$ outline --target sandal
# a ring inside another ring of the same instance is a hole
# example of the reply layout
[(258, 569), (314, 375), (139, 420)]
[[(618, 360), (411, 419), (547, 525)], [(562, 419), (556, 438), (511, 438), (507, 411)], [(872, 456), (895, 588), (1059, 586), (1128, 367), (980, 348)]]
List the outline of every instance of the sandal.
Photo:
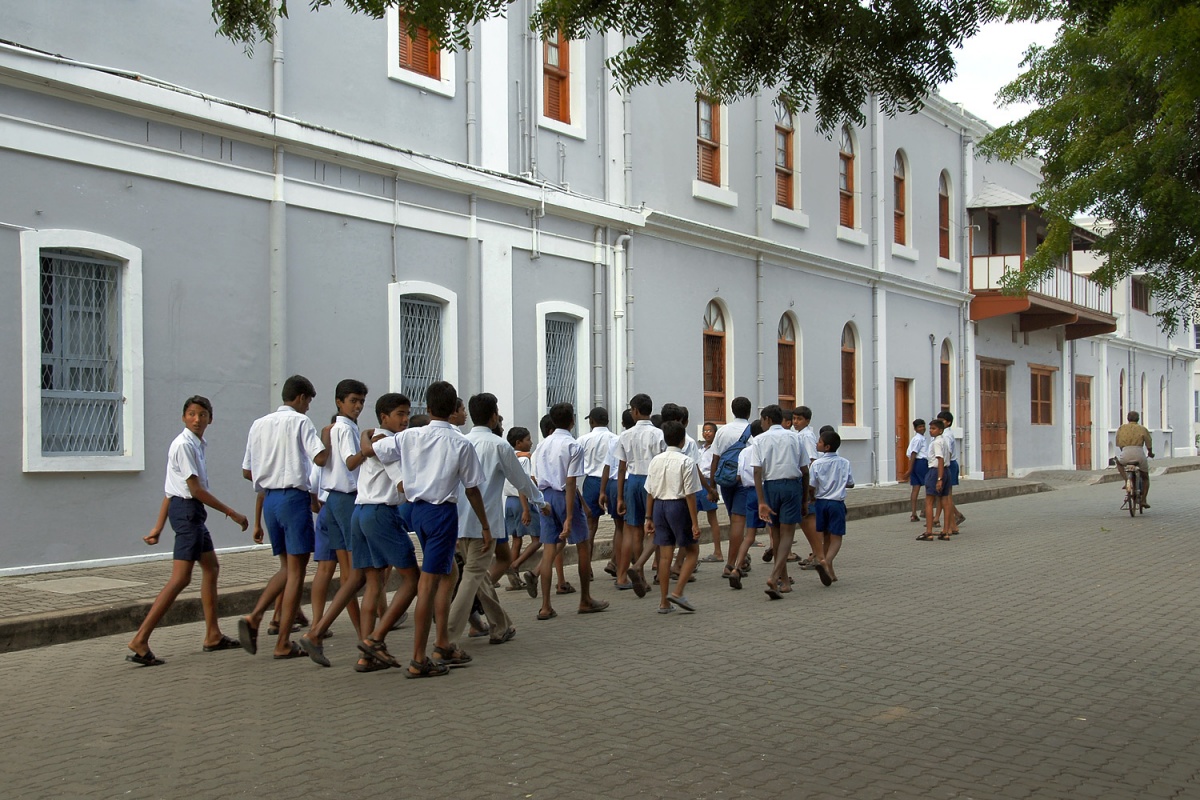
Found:
[(290, 650), (286, 653), (282, 654), (274, 654), (273, 657), (276, 660), (283, 660), (303, 657), (307, 657), (307, 654), (301, 646), (295, 642), (291, 642)]
[(380, 662), (390, 667), (400, 668), (401, 664), (388, 652), (385, 642), (373, 639), (368, 637), (368, 638), (358, 643), (357, 647), (359, 651), (370, 658)]
[(126, 661), (137, 664), (141, 666), (156, 666), (165, 664), (165, 661), (156, 657), (151, 650), (147, 649), (146, 654), (138, 654), (135, 652), (125, 657)]
[(552, 609), (548, 615), (543, 615), (543, 613), (539, 611), (536, 616), (536, 619), (540, 621), (546, 621), (557, 617), (557, 613)]
[(464, 666), (472, 661), (472, 657), (464, 651), (458, 649), (456, 645), (451, 643), (447, 649), (435, 646), (432, 657), (435, 662), (444, 664), (449, 667), (455, 667)]
[(216, 645), (203, 645), (203, 652), (211, 652), (239, 648), (241, 645), (238, 640), (223, 635)]
[(936, 538), (932, 535), (923, 533), (915, 538), (916, 541), (932, 541)]
[(556, 594), (561, 595), (571, 594), (577, 592), (574, 586), (568, 582), (558, 586), (556, 589)]
[(715, 563), (724, 562), (725, 559), (714, 554), (709, 554), (700, 559), (700, 563)]
[(423, 678), (441, 676), (448, 674), (450, 670), (445, 664), (437, 663), (427, 658), (422, 663), (415, 660), (410, 661), (409, 667), (405, 671), (405, 678)]
[(367, 673), (389, 669), (389, 665), (369, 657), (364, 657), (364, 660), (361, 660), (355, 664), (354, 671), (361, 673)]
[(935, 538), (939, 540), (944, 541), (950, 541), (952, 534), (948, 533), (944, 533)]

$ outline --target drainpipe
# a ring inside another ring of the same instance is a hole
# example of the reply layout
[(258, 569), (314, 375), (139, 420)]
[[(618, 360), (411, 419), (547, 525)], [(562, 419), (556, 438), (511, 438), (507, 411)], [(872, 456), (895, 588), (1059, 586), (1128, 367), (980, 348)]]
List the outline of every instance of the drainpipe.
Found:
[[(872, 304), (871, 332), (872, 338), (872, 471), (873, 482), (878, 486), (883, 480), (883, 464), (887, 462), (886, 453), (882, 448), (884, 431), (888, 429), (886, 418), (887, 409), (881, 394), (887, 371), (886, 353), (880, 351), (886, 346), (880, 327), (886, 322), (886, 301), (877, 279), (872, 282), (871, 300)], [(873, 97), (871, 108), (871, 143), (873, 176), (871, 209), (873, 230), (872, 243), (875, 270), (881, 277), (887, 267), (883, 207), (885, 201), (883, 160), (883, 126), (879, 100)]]
[[(284, 196), (284, 148), (277, 144), (273, 150), (273, 191), (269, 209), (269, 322), (270, 352), (269, 366), (271, 386), (269, 404), (279, 397), (287, 369), (287, 313), (286, 226), (286, 202)], [(272, 40), (272, 96), (271, 105), (272, 127), (283, 110), (283, 77), (284, 55), (282, 39), (282, 20), (278, 20)]]
[(465, 82), (466, 96), (466, 159), (467, 163), (476, 165), (480, 163), (478, 144), (478, 81), (476, 74), (477, 49), (480, 43), (478, 31), (474, 37), (474, 44), (466, 49), (465, 57), (466, 65), (466, 78)]
[(465, 323), (465, 338), (467, 342), (463, 397), (482, 390), (482, 330), (481, 245), (477, 230), (477, 197), (473, 194), (468, 196), (469, 219), (468, 223), (467, 252), (466, 294), (468, 306)]
[(596, 226), (594, 230), (593, 287), (592, 326), (593, 406), (600, 406), (604, 404), (605, 351), (604, 301), (605, 232), (603, 226)]
[(763, 311), (764, 301), (764, 279), (763, 256), (760, 252), (756, 257), (756, 337), (757, 359), (756, 369), (757, 391), (757, 407), (760, 411), (766, 404), (764, 370), (764, 315)]
[[(764, 269), (764, 259), (761, 252), (756, 255), (756, 392), (757, 408), (762, 409), (766, 404), (765, 374)], [(754, 129), (755, 145), (755, 236), (761, 238), (763, 234), (763, 171), (762, 118), (763, 94), (760, 92), (755, 95), (755, 125)]]
[(975, 341), (969, 316), (971, 269), (971, 227), (965, 201), (972, 189), (974, 148), (973, 140), (965, 135), (965, 129), (960, 128), (961, 187), (958, 196), (961, 200), (960, 222), (962, 233), (960, 238), (961, 268), (960, 276), (961, 290), (968, 298), (961, 303), (960, 314), (960, 345), (958, 349), (959, 366), (958, 373), (958, 394), (959, 426), (963, 433), (960, 465), (967, 465), (968, 474), (972, 471), (978, 472), (982, 470), (981, 455), (974, 446), (976, 409), (978, 399), (975, 365)]
[(614, 358), (614, 367), (624, 364), (624, 369), (617, 368), (618, 385), (614, 405), (622, 405), (628, 400), (627, 395), (634, 379), (633, 349), (631, 344), (633, 331), (632, 316), (633, 295), (630, 289), (632, 282), (632, 268), (629, 263), (627, 247), (631, 238), (630, 234), (621, 234), (614, 244), (615, 256), (614, 271), (617, 285), (614, 297), (614, 319), (616, 323), (618, 348)]
[[(633, 207), (633, 159), (632, 126), (632, 111), (631, 92), (627, 89), (622, 91), (623, 145), (623, 174), (624, 206)], [(622, 36), (622, 49), (625, 44), (625, 38)]]
[(531, 32), (530, 24), (536, 0), (527, 0), (525, 6), (525, 36), (527, 43), (526, 51), (528, 60), (526, 71), (523, 77), (527, 79), (528, 103), (528, 112), (526, 122), (529, 132), (528, 138), (529, 146), (529, 170), (533, 179), (538, 180), (538, 119), (540, 112), (537, 106), (537, 84), (536, 65), (538, 60), (536, 50), (540, 42)]

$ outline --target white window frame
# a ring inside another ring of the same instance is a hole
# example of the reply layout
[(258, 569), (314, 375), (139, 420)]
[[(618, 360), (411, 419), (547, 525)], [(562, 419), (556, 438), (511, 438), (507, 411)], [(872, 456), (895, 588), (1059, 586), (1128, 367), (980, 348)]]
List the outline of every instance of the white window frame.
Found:
[[(869, 241), (863, 225), (862, 210), (862, 189), (863, 177), (861, 167), (863, 161), (859, 136), (852, 125), (846, 124), (844, 128), (848, 133), (853, 149), (853, 185), (851, 194), (853, 203), (854, 223), (853, 227), (843, 226), (840, 221), (840, 206), (839, 211), (837, 229), (837, 238), (842, 241), (865, 246)], [(841, 153), (839, 130), (839, 139), (835, 144), (839, 170)], [(839, 203), (840, 201), (840, 185), (839, 188)]]
[(400, 281), (388, 285), (389, 367), (389, 391), (402, 392), (402, 367), (403, 363), (402, 332), (400, 326), (400, 303), (402, 298), (407, 297), (438, 302), (443, 305), (442, 330), (442, 371), (443, 379), (458, 388), (459, 375), (458, 308), (457, 294), (443, 286), (423, 281)]
[(404, 68), (399, 65), (400, 49), (400, 28), (399, 11), (395, 8), (388, 8), (385, 16), (388, 32), (388, 78), (449, 98), (455, 97), (456, 85), (455, 74), (456, 54), (447, 50), (439, 51), (440, 64), (439, 68), (440, 80)]
[(575, 411), (577, 428), (587, 410), (586, 403), (590, 390), (591, 355), (590, 350), (590, 311), (585, 307), (563, 301), (545, 301), (536, 304), (537, 384), (538, 417), (549, 411), (543, 407), (547, 393), (546, 344), (546, 320), (549, 315), (565, 316), (576, 320), (576, 397), (573, 403)]
[(586, 80), (586, 40), (582, 39), (569, 40), (568, 64), (569, 68), (570, 116), (572, 122), (568, 124), (544, 115), (544, 46), (540, 39), (535, 49), (537, 53), (536, 73), (538, 120), (539, 127), (567, 136), (585, 141), (587, 137)]
[[(810, 222), (809, 215), (803, 210), (800, 130), (796, 123), (797, 116), (793, 114), (791, 118), (792, 160), (792, 208), (783, 207), (772, 202), (771, 211), (771, 217), (773, 221), (801, 229), (808, 229)], [(772, 129), (772, 141), (774, 136), (774, 129)]]
[[(137, 472), (145, 469), (144, 433), (145, 425), (144, 415), (142, 250), (128, 243), (88, 231), (51, 229), (36, 231), (22, 231), (20, 235), (21, 275), (23, 424), (23, 472)], [(107, 455), (42, 455), (40, 291), (41, 252), (45, 249), (77, 251), (95, 254), (120, 262), (121, 389), (123, 396), (122, 434), (123, 453)]]

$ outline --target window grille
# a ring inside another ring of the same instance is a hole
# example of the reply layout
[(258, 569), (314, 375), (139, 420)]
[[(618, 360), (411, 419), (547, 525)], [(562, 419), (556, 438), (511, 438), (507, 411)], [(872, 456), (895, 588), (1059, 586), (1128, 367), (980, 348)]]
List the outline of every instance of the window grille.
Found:
[(576, 344), (577, 324), (574, 319), (547, 316), (545, 323), (546, 347), (546, 410), (561, 402), (568, 402), (573, 404), (577, 403), (577, 375), (576, 366), (577, 348)]
[(426, 393), (430, 384), (443, 379), (442, 328), (442, 307), (439, 303), (407, 297), (400, 300), (401, 344), (401, 391), (410, 399), (412, 414), (427, 414)]
[(42, 251), (40, 258), (40, 303), (42, 454), (118, 454), (123, 452), (121, 367), (120, 360), (119, 278), (122, 264), (66, 252)]
[(794, 207), (794, 190), (793, 139), (794, 133), (792, 117), (781, 103), (776, 102), (775, 107), (776, 118), (775, 137), (775, 159), (776, 173), (775, 204), (789, 209)]

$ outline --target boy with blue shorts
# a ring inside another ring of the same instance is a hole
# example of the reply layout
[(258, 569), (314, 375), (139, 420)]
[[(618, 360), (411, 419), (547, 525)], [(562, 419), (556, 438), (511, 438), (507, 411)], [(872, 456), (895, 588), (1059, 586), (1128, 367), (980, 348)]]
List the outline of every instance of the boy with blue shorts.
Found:
[[(286, 566), (269, 581), (253, 611), (239, 621), (239, 638), (242, 647), (251, 654), (256, 654), (258, 630), (264, 613), (282, 592), (279, 633), (274, 652), (275, 659), (300, 658), (305, 651), (290, 641), (291, 623), (298, 613), (307, 563), (314, 547), (314, 537), (309, 480), (310, 464), (324, 466), (329, 454), (312, 422), (306, 414), (316, 393), (312, 383), (301, 375), (293, 375), (285, 381), (282, 391), (283, 404), (274, 412), (256, 420), (250, 427), (243, 464), (243, 475), (263, 497), (262, 516), (275, 555), (285, 557)], [(261, 541), (261, 533), (256, 531), (256, 541)]]
[(175, 534), (172, 574), (127, 647), (133, 652), (125, 657), (127, 661), (143, 666), (154, 666), (166, 663), (154, 655), (148, 646), (149, 637), (182, 590), (190, 583), (195, 563), (200, 561), (202, 572), (201, 599), (206, 624), (203, 648), (205, 652), (236, 648), (240, 643), (221, 634), (217, 612), (217, 584), (219, 565), (206, 523), (205, 505), (228, 516), (245, 531), (248, 527), (248, 519), (220, 501), (209, 491), (205, 458), (206, 442), (203, 434), (212, 420), (212, 406), (208, 399), (198, 395), (187, 398), (183, 408), (184, 429), (171, 444), (168, 452), (164, 496), (155, 525), (143, 540), (149, 545), (156, 545), (168, 518)]
[(819, 457), (810, 464), (810, 496), (815, 502), (815, 521), (817, 533), (822, 534), (827, 568), (833, 582), (838, 580), (833, 569), (833, 562), (840, 549), (846, 530), (846, 513), (845, 498), (847, 489), (855, 486), (849, 461), (837, 454), (841, 441), (839, 434), (833, 431), (821, 433), (817, 443)]
[(919, 418), (913, 421), (914, 434), (910, 439), (906, 452), (906, 457), (910, 459), (910, 467), (907, 476), (897, 476), (901, 480), (907, 479), (911, 487), (910, 498), (910, 521), (915, 522), (919, 521), (918, 514), (918, 500), (920, 491), (924, 486), (928, 465), (927, 455), (928, 439), (926, 435), (926, 421)]
[[(676, 420), (665, 420), (662, 429), (667, 449), (651, 460), (646, 481), (646, 531), (653, 535), (658, 554), (658, 579), (661, 595), (658, 613), (667, 614), (673, 610), (673, 604), (690, 612), (696, 610), (683, 593), (697, 563), (699, 528), (697, 513), (697, 494), (701, 491), (696, 462), (681, 450), (687, 438), (683, 424)], [(684, 554), (674, 593), (669, 594), (672, 555), (677, 546)], [(669, 414), (664, 406), (664, 419)]]
[[(460, 402), (453, 384), (437, 380), (425, 391), (430, 423), (422, 428), (411, 428), (376, 442), (361, 441), (363, 453), (376, 456), (383, 464), (398, 463), (405, 495), (410, 506), (409, 519), (422, 547), (421, 571), (417, 587), (413, 657), (404, 675), (410, 679), (445, 675), (450, 667), (466, 665), (472, 658), (448, 639), (448, 622), (458, 530), (457, 500), (460, 485), (480, 524), (484, 548), (491, 545), (492, 537), (479, 486), (484, 481), (480, 462), (470, 442), (449, 422)], [(394, 602), (375, 629), (373, 639), (382, 642), (382, 635), (400, 618)], [(430, 659), (427, 651), (431, 622), (436, 624), (435, 646)], [(382, 659), (383, 651), (375, 652)]]
[[(945, 434), (945, 422), (939, 417), (930, 421), (929, 425), (931, 436), (929, 467), (926, 478), (926, 527), (924, 533), (917, 537), (917, 541), (933, 541), (934, 509), (935, 498), (941, 502), (942, 509), (946, 511), (948, 520), (950, 514), (955, 512), (951, 491), (950, 458), (950, 449)], [(951, 531), (949, 524), (937, 538), (948, 541), (957, 530), (956, 524)]]
[[(949, 462), (951, 495), (954, 487), (960, 484), (960, 466), (957, 456), (957, 442), (951, 431), (954, 424), (954, 416), (949, 410), (942, 410), (936, 416), (944, 422), (944, 439), (948, 452)], [(955, 516), (956, 522), (950, 535), (955, 535), (959, 533), (958, 526), (965, 521), (965, 516), (955, 507)], [(937, 515), (940, 519), (935, 521), (935, 525), (940, 524), (941, 510), (941, 503), (938, 503)]]
[[(614, 523), (614, 531), (612, 540), (613, 554), (603, 570), (615, 579), (617, 574), (616, 553), (624, 537), (624, 515), (618, 512), (617, 475), (619, 468), (619, 461), (616, 456), (618, 437), (614, 434), (602, 473), (598, 500), (602, 510), (610, 515)], [(631, 429), (635, 423), (630, 410), (626, 408), (622, 413), (621, 420), (623, 432)]]
[[(525, 588), (513, 564), (515, 559), (521, 555), (524, 538), (528, 536), (531, 540), (539, 534), (540, 526), (534, 528), (532, 514), (528, 501), (512, 484), (506, 481), (504, 486), (505, 506), (505, 536), (509, 541), (508, 546), (509, 550), (503, 564), (497, 549), (497, 563), (493, 566), (492, 575), (494, 582), (502, 574), (507, 574), (509, 581), (509, 590), (520, 590)], [(514, 450), (518, 463), (527, 476), (532, 476), (530, 453), (532, 449), (531, 434), (527, 428), (518, 426), (508, 430), (506, 437), (509, 444)]]
[(548, 620), (557, 616), (551, 604), (549, 589), (555, 562), (567, 545), (577, 545), (578, 569), (581, 584), (579, 614), (602, 612), (608, 608), (609, 602), (594, 600), (590, 594), (592, 580), (590, 543), (578, 485), (584, 474), (584, 457), (582, 448), (569, 432), (575, 423), (574, 409), (570, 403), (558, 403), (551, 408), (549, 415), (555, 429), (539, 446), (534, 454), (534, 475), (548, 507), (543, 510), (540, 539), (543, 553), (537, 576), (541, 583), (542, 604), (537, 620)]
[(650, 460), (666, 449), (662, 431), (651, 423), (653, 405), (650, 396), (640, 392), (630, 399), (629, 407), (636, 425), (619, 436), (616, 447), (616, 456), (619, 462), (617, 484), (618, 512), (624, 516), (624, 532), (621, 550), (616, 554), (617, 588), (632, 588), (640, 599), (647, 593), (648, 584), (641, 568), (635, 568), (630, 572), (631, 566), (641, 555), (644, 541), (645, 499), (645, 482)]
[(584, 465), (585, 475), (582, 488), (583, 499), (586, 506), (584, 510), (589, 530), (589, 542), (594, 543), (599, 520), (604, 512), (604, 507), (600, 500), (603, 474), (610, 453), (618, 437), (608, 428), (609, 420), (608, 411), (602, 407), (595, 407), (589, 413), (587, 419), (591, 426), (591, 430), (579, 438), (578, 442), (584, 453)]
[[(743, 448), (738, 452), (737, 472), (738, 482), (727, 499), (730, 509), (731, 532), (735, 527), (739, 532), (740, 551), (731, 551), (731, 556), (736, 562), (740, 552), (745, 553), (755, 544), (757, 531), (767, 527), (758, 514), (758, 503), (754, 480), (754, 468), (751, 461), (755, 438), (764, 432), (760, 420), (754, 420), (747, 428), (748, 438)], [(737, 566), (727, 567), (722, 577), (729, 580), (731, 588), (738, 590), (743, 588), (741, 579), (750, 572), (750, 562), (747, 556)]]
[(310, 471), (310, 494), (312, 513), (316, 515), (314, 519), (314, 545), (313, 560), (316, 564), (316, 571), (311, 588), (311, 602), (314, 619), (320, 619), (324, 612), (329, 587), (338, 565), (336, 552), (329, 547), (328, 519), (329, 511), (324, 504), (329, 494), (322, 485), (322, 468), (312, 464)]

